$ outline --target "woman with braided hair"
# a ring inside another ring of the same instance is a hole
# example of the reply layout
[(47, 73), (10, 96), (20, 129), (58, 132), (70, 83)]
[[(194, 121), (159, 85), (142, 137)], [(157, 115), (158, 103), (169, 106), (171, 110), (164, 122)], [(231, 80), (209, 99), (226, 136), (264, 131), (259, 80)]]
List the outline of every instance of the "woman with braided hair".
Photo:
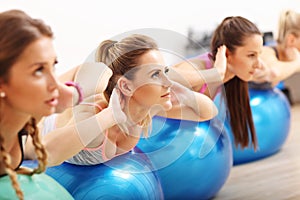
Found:
[[(68, 106), (70, 99), (65, 102), (61, 101), (63, 107), (58, 107), (60, 87), (64, 84), (59, 84), (56, 78), (53, 66), (57, 63), (56, 56), (52, 43), (53, 34), (49, 26), (45, 25), (43, 21), (32, 18), (22, 11), (18, 10), (10, 10), (0, 13), (0, 114), (0, 195), (0, 199), (5, 198), (16, 198), (23, 199), (26, 197), (18, 180), (20, 178), (17, 174), (24, 174), (31, 175), (43, 172), (46, 167), (47, 154), (38, 136), (38, 129), (36, 124), (41, 117), (49, 115), (56, 111), (58, 108), (64, 110), (63, 106)], [(23, 150), (24, 144), (28, 136), (31, 137), (38, 162), (38, 168), (31, 170), (28, 168), (20, 167), (24, 157)], [(8, 176), (11, 181), (12, 188), (15, 192), (16, 197), (7, 196), (10, 190), (5, 187), (9, 181), (5, 181)], [(72, 91), (69, 96), (72, 98)]]

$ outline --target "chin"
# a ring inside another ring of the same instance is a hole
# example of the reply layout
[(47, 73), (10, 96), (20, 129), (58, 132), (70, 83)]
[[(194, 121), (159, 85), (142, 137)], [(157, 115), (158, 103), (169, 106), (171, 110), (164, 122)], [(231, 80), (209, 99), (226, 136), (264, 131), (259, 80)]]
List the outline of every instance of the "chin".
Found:
[(55, 113), (55, 108), (54, 108), (50, 110), (49, 111), (42, 114), (42, 116), (46, 116), (44, 117), (51, 115)]
[(253, 76), (250, 76), (241, 78), (240, 79), (246, 82), (248, 82), (252, 80), (253, 78)]
[(168, 103), (164, 103), (162, 106), (165, 111), (167, 111), (171, 109), (172, 109), (172, 103), (171, 102), (167, 102)]

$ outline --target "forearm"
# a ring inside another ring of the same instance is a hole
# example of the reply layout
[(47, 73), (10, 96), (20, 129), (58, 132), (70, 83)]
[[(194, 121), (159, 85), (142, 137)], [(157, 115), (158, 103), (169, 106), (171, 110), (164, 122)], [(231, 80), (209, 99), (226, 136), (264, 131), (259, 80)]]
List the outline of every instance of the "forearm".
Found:
[[(172, 95), (172, 99), (173, 109), (172, 116), (175, 116), (174, 113), (177, 113), (176, 110), (183, 113), (191, 113), (190, 111), (194, 112), (193, 113), (192, 115), (197, 116), (201, 121), (213, 118), (217, 113), (217, 109), (212, 100), (208, 97), (203, 94), (193, 91), (179, 84), (180, 83), (173, 82), (172, 89), (171, 87)], [(184, 118), (190, 119), (190, 117), (186, 115), (184, 115), (182, 119), (186, 119)]]
[(279, 82), (284, 80), (288, 78), (294, 74), (300, 72), (300, 65), (299, 63), (295, 61), (290, 61), (292, 62), (279, 62), (281, 63), (277, 65), (272, 68), (272, 71), (273, 69), (275, 75), (273, 79), (272, 80), (272, 85), (277, 85)]
[(217, 108), (211, 99), (205, 95), (202, 94), (197, 92), (189, 91), (190, 92), (186, 92), (185, 98), (182, 98), (182, 103), (190, 108), (203, 120), (208, 120), (216, 116), (218, 112)]
[(204, 84), (205, 83), (203, 78), (201, 75), (197, 70), (190, 66), (188, 67), (181, 66), (178, 66), (170, 68), (170, 70), (168, 74), (168, 77), (172, 80), (179, 83), (184, 86), (191, 89), (195, 87), (198, 87)]
[[(97, 94), (101, 94), (106, 88), (108, 81), (112, 75), (112, 71), (105, 64), (101, 63), (84, 63), (66, 72), (59, 77), (60, 82), (59, 85), (59, 103), (56, 109), (56, 112), (59, 113), (66, 109), (78, 104), (81, 100), (87, 97)], [(66, 86), (66, 84), (70, 84), (68, 83), (73, 82), (74, 84)]]
[(214, 85), (218, 84), (218, 86), (222, 85), (223, 83), (223, 77), (221, 76), (216, 68), (207, 69), (197, 70), (193, 68), (185, 68), (187, 69), (181, 68), (176, 68), (174, 67), (169, 73), (169, 78), (174, 81), (179, 83), (189, 88), (200, 88), (204, 86), (204, 84), (210, 84)]
[(59, 83), (59, 93), (58, 104), (56, 108), (56, 113), (60, 113), (66, 110), (66, 109), (71, 107), (75, 105), (79, 102), (79, 95), (78, 90), (74, 87), (65, 85), (64, 83)]
[[(260, 57), (261, 59), (263, 72), (266, 71), (269, 73), (262, 73), (258, 74), (263, 77), (261, 79), (265, 78), (267, 82), (271, 82), (273, 86), (274, 85), (279, 84), (277, 83), (286, 79), (295, 73), (300, 72), (300, 58), (298, 50), (294, 48), (290, 48), (282, 47), (278, 46), (279, 51), (282, 58), (279, 60), (273, 48), (268, 47), (264, 47), (262, 53)], [(266, 70), (263, 69), (268, 69)]]
[(48, 162), (49, 166), (57, 165), (76, 154), (101, 134), (104, 134), (105, 130), (113, 126), (115, 123), (112, 116), (112, 111), (109, 109), (104, 109), (99, 113), (89, 118), (65, 127), (59, 128), (47, 134), (43, 138), (43, 142), (47, 151), (48, 155)]

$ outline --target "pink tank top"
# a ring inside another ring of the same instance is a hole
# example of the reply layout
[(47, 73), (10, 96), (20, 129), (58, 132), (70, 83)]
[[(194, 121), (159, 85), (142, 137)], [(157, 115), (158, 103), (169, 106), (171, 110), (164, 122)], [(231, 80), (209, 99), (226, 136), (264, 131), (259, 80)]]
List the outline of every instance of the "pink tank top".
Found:
[[(197, 55), (197, 59), (205, 61), (205, 68), (208, 69), (212, 68), (213, 67), (212, 62), (209, 57), (210, 52), (209, 54), (209, 52), (202, 54), (198, 56)], [(200, 93), (204, 93), (206, 90), (208, 86), (206, 82), (201, 88), (199, 92)]]

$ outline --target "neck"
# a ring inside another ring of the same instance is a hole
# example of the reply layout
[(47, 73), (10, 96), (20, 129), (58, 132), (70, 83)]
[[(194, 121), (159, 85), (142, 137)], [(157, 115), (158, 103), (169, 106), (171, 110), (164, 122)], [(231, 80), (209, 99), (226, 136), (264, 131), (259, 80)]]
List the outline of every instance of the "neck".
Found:
[(234, 79), (235, 74), (234, 76), (234, 72), (233, 74), (228, 68), (228, 65), (227, 67), (223, 81), (223, 83), (225, 83), (232, 79), (233, 77)]
[(134, 124), (136, 124), (140, 125), (140, 124), (146, 117), (149, 113), (150, 109), (145, 107), (137, 102), (136, 102), (134, 98), (131, 98), (130, 100), (126, 102), (125, 111), (126, 115), (129, 116), (129, 120)]
[(285, 51), (286, 48), (285, 45), (281, 44), (278, 44), (276, 47), (278, 54), (278, 60), (283, 61), (288, 61)]
[(0, 128), (0, 132), (5, 141), (6, 146), (5, 144), (7, 150), (9, 151), (9, 149), (13, 144), (18, 133), (30, 119), (30, 117), (31, 116), (22, 114), (16, 111), (4, 106), (4, 110), (3, 108), (1, 114)]

